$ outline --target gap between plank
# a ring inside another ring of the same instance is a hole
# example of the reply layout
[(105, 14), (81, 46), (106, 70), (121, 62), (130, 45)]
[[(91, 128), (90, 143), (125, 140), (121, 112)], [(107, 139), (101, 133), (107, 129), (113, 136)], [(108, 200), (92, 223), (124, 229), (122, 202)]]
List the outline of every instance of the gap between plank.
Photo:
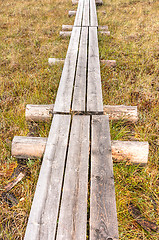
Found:
[[(89, 142), (89, 156), (88, 171), (88, 186), (87, 201), (87, 234), (86, 238), (88, 239), (85, 240), (89, 240), (90, 238), (90, 199), (91, 183), (91, 145), (92, 129), (92, 115), (90, 115), (90, 127)], [(88, 235), (88, 238), (87, 237)]]
[(72, 94), (71, 101), (71, 106), (70, 107), (72, 112), (73, 98), (74, 94), (75, 82), (76, 79), (77, 67), (78, 62), (79, 58), (78, 60), (79, 54), (80, 43), (82, 31), (82, 27), (81, 26), (80, 33), (80, 34), (78, 46), (78, 50), (76, 62), (75, 71), (74, 79), (73, 84)]

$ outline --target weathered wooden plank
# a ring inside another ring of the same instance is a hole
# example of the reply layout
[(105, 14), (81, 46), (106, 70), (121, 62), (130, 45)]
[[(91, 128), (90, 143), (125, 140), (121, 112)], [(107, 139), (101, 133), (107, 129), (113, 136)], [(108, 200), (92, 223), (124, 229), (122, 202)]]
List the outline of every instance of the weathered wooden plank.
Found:
[(27, 240), (48, 239), (52, 239), (55, 235), (57, 219), (60, 199), (63, 176), (65, 161), (68, 140), (70, 125), (71, 116), (67, 115), (54, 115), (49, 135), (44, 155), (43, 162), (41, 168), (37, 185), (33, 201), (30, 214), (24, 239)]
[(88, 80), (87, 99), (87, 111), (90, 112), (97, 112), (95, 113), (103, 112), (103, 103), (102, 94), (101, 79), (100, 70), (99, 53), (98, 46), (97, 29), (96, 27), (92, 27), (90, 28), (89, 29), (89, 46), (88, 65)]
[(78, 61), (77, 66), (76, 76), (75, 81), (74, 91), (73, 98), (72, 111), (77, 112), (85, 112), (86, 91), (86, 78), (87, 60), (87, 48), (88, 32), (88, 28), (86, 27), (84, 28), (82, 28), (80, 44)]
[(78, 48), (79, 41), (81, 28), (79, 27), (73, 27), (72, 33), (68, 49), (62, 74), (58, 90), (54, 107), (54, 111), (55, 113), (59, 112), (64, 113), (68, 113), (70, 112), (72, 96), (73, 86), (75, 73), (76, 65), (77, 58)]
[(95, 0), (90, 0), (90, 26), (98, 27), (98, 23), (97, 16), (96, 7)]
[(84, 0), (79, 0), (77, 11), (74, 23), (74, 26), (81, 26), (82, 24), (83, 9), (84, 5)]
[(37, 137), (28, 137), (20, 136), (16, 136), (13, 138), (11, 152), (12, 156), (16, 156), (16, 158), (20, 158), (24, 159), (31, 158), (39, 158), (39, 156), (42, 157), (44, 152), (47, 140), (47, 138)]
[(99, 116), (92, 116), (92, 125), (91, 148), (91, 183), (90, 206), (90, 240), (107, 239), (111, 239), (115, 240), (118, 239), (118, 228), (116, 208), (115, 193), (113, 171), (113, 165), (111, 153), (111, 148), (109, 124), (109, 120), (108, 116), (101, 115)]
[(87, 219), (87, 198), (88, 176), (89, 149), (89, 142), (90, 120), (90, 116), (74, 116), (73, 118), (70, 139), (68, 154), (67, 163), (65, 174), (65, 178), (61, 206), (57, 234), (57, 240), (73, 240), (71, 239), (81, 240), (86, 239)]
[(85, 0), (84, 3), (83, 17), (82, 26), (84, 27), (87, 26), (85, 27), (89, 26), (90, 21), (89, 18), (89, 0)]

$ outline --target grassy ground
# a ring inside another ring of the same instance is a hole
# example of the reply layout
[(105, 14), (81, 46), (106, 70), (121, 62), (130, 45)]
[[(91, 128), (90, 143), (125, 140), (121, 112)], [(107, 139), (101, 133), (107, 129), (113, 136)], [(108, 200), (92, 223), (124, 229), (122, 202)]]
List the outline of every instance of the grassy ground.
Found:
[[(159, 30), (158, 21), (158, 1), (138, 0), (104, 0), (104, 5), (98, 8), (99, 25), (108, 25), (112, 36), (99, 36), (100, 59), (114, 59), (118, 62), (116, 69), (109, 69), (101, 64), (101, 69), (104, 104), (111, 104), (138, 105), (139, 121), (134, 125), (123, 122), (110, 122), (112, 139), (148, 141), (150, 145), (149, 161), (147, 167), (134, 166), (129, 164), (123, 163), (114, 164), (118, 218), (120, 239), (149, 239), (158, 240), (158, 234), (152, 231), (146, 231), (138, 225), (127, 209), (130, 202), (139, 207), (140, 211), (148, 220), (159, 223), (159, 191), (158, 154), (159, 104), (158, 100), (159, 94), (159, 85), (158, 78), (159, 60), (157, 40), (157, 34)], [(12, 139), (16, 135), (27, 136), (31, 130), (25, 121), (24, 113), (26, 104), (49, 104), (54, 102), (63, 66), (59, 65), (49, 68), (47, 62), (49, 57), (65, 57), (69, 41), (60, 39), (59, 34), (62, 24), (73, 24), (73, 18), (68, 18), (68, 11), (77, 8), (72, 6), (71, 0), (45, 0), (41, 1), (29, 0), (5, 1), (0, 0), (1, 7), (0, 12), (0, 100), (1, 107), (0, 112), (1, 119), (0, 132), (1, 163), (0, 174), (0, 191), (3, 192), (5, 184), (9, 182), (13, 166), (16, 166), (16, 159), (11, 158), (10, 152)], [(29, 160), (27, 163), (32, 177), (23, 179), (11, 192), (20, 200), (18, 205), (11, 208), (3, 201), (1, 202), (0, 239), (22, 239), (24, 233), (40, 167), (40, 161)], [(49, 123), (34, 125), (36, 136), (48, 136)]]

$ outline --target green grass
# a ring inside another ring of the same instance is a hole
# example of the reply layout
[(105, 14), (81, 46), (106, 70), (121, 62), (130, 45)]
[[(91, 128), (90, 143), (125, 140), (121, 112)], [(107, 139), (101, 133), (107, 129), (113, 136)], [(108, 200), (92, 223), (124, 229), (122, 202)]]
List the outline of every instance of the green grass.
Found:
[[(149, 220), (159, 223), (159, 189), (158, 154), (159, 104), (158, 100), (159, 92), (158, 71), (159, 67), (158, 42), (158, 1), (141, 0), (104, 0), (104, 5), (98, 8), (99, 25), (108, 25), (112, 36), (99, 36), (99, 43), (100, 59), (116, 59), (117, 67), (112, 69), (101, 65), (101, 72), (104, 104), (110, 104), (138, 105), (139, 121), (135, 124), (129, 124), (122, 121), (116, 122), (110, 121), (111, 135), (112, 139), (148, 141), (150, 145), (149, 159), (147, 167), (136, 166), (123, 162), (114, 164), (117, 207), (120, 239), (128, 239), (158, 240), (158, 235), (154, 231), (147, 232), (133, 219), (128, 210), (128, 204), (131, 202), (140, 208), (143, 215)], [(4, 170), (17, 160), (11, 157), (11, 142), (15, 135), (27, 136), (30, 130), (25, 120), (25, 104), (49, 104), (54, 103), (63, 66), (62, 64), (49, 67), (47, 62), (49, 57), (65, 58), (69, 41), (61, 39), (59, 35), (62, 24), (73, 24), (74, 18), (68, 18), (68, 11), (77, 8), (71, 4), (71, 0), (48, 0), (38, 1), (32, 0), (14, 1), (0, 0), (1, 7), (0, 12), (0, 114), (1, 121), (0, 130), (1, 165)], [(20, 201), (17, 206), (10, 208), (3, 202), (1, 203), (0, 234), (0, 239), (23, 239), (28, 216), (36, 185), (40, 168), (40, 160), (28, 160), (28, 166), (31, 172), (31, 179), (23, 179), (12, 191)], [(50, 125), (42, 123), (34, 126), (36, 130), (35, 136), (47, 137)], [(0, 193), (11, 177), (3, 175), (0, 179)]]

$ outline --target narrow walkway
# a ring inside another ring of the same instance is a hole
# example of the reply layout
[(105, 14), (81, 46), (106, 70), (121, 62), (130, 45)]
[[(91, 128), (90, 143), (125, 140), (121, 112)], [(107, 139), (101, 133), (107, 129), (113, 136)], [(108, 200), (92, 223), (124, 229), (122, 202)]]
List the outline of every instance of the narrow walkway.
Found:
[(25, 235), (25, 240), (49, 239), (60, 240), (82, 240), (86, 239), (95, 240), (103, 239), (108, 240), (113, 240), (118, 239), (118, 228), (116, 210), (113, 170), (109, 124), (108, 116), (103, 115), (103, 106), (101, 82), (99, 56), (97, 30), (98, 25), (95, 0), (79, 0), (77, 12), (67, 53), (57, 95), (53, 111), (54, 113), (51, 128), (47, 142), (42, 164), (31, 210)]

